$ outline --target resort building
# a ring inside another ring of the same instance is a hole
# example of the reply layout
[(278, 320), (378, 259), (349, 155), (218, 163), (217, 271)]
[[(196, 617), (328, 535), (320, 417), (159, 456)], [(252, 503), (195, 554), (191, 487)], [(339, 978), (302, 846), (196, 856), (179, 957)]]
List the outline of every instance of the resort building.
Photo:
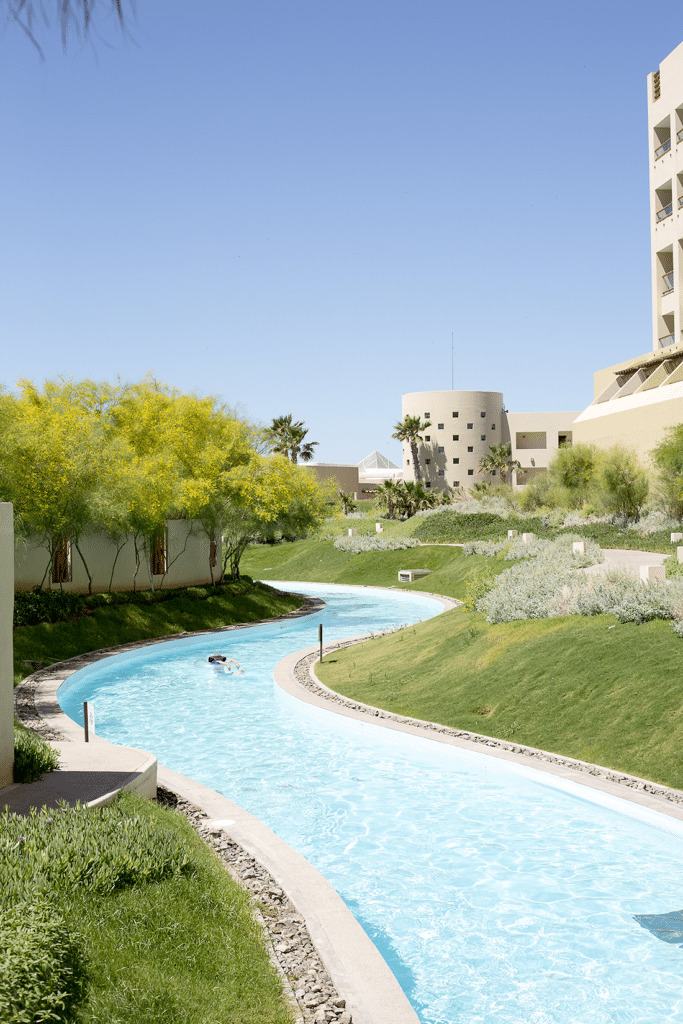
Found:
[(666, 428), (683, 422), (683, 55), (682, 43), (648, 77), (648, 148), (650, 175), (651, 270), (652, 274), (652, 351), (596, 372), (594, 376), (594, 401), (577, 419), (574, 429), (574, 441), (597, 444), (600, 448), (622, 443), (647, 460), (650, 451), (661, 439)]
[[(511, 484), (515, 487), (525, 486), (539, 473), (545, 472), (558, 447), (572, 443), (572, 424), (578, 412), (509, 413), (506, 409), (501, 391), (418, 391), (402, 395), (402, 417), (415, 416), (432, 424), (422, 434), (422, 441), (418, 443), (419, 476), (427, 488), (468, 488), (480, 481), (496, 482), (496, 474), (481, 473), (479, 466), (482, 459), (489, 454), (491, 445), (511, 444), (512, 458), (521, 462), (522, 470), (512, 474)], [(403, 445), (403, 480), (416, 480), (411, 447), (406, 441)]]

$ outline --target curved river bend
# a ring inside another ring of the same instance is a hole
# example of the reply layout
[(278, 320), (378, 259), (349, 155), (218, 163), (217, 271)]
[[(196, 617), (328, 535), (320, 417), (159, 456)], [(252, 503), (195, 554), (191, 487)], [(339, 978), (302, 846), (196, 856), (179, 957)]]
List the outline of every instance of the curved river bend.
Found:
[[(62, 709), (78, 722), (84, 699), (95, 702), (98, 733), (113, 742), (150, 750), (166, 765), (217, 790), (250, 811), (310, 860), (339, 892), (387, 960), (424, 1024), (659, 1024), (683, 1021), (683, 938), (667, 942), (636, 922), (634, 915), (666, 914), (683, 906), (682, 823), (533, 769), (345, 718), (288, 697), (273, 682), (273, 667), (283, 656), (316, 642), (318, 621), (325, 623), (325, 641), (414, 622), (437, 614), (442, 606), (427, 597), (359, 588), (283, 583), (281, 587), (322, 597), (328, 604), (322, 615), (166, 643), (108, 659), (72, 675), (58, 693)], [(245, 675), (223, 675), (208, 666), (207, 655), (216, 651), (238, 659)]]

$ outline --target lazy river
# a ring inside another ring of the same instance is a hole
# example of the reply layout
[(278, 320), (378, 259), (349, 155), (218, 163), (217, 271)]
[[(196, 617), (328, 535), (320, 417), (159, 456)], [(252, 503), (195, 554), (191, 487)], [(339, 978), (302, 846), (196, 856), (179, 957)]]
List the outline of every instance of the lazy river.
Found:
[[(273, 682), (273, 668), (284, 655), (316, 643), (318, 622), (324, 623), (326, 641), (413, 623), (439, 613), (440, 603), (415, 593), (280, 582), (279, 587), (324, 599), (325, 611), (310, 617), (168, 642), (110, 658), (75, 673), (58, 691), (62, 710), (79, 722), (84, 699), (95, 703), (98, 733), (110, 741), (153, 751), (160, 762), (205, 784), (246, 808), (313, 863), (334, 886), (382, 953), (424, 1024), (659, 1024), (683, 1020), (683, 935), (640, 926), (636, 915), (665, 915), (683, 906), (682, 822), (533, 769), (349, 719), (286, 696)], [(209, 667), (206, 656), (219, 652), (240, 662), (245, 675), (226, 675)]]

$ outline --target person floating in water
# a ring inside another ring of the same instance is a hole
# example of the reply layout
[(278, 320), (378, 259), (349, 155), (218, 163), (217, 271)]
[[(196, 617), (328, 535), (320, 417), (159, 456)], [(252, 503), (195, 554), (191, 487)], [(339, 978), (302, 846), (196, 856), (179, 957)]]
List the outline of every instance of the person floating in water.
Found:
[[(244, 671), (240, 669), (240, 664), (234, 659), (229, 659), (221, 654), (208, 656), (208, 661), (214, 669), (223, 673), (244, 675)], [(235, 668), (231, 668), (234, 664)]]

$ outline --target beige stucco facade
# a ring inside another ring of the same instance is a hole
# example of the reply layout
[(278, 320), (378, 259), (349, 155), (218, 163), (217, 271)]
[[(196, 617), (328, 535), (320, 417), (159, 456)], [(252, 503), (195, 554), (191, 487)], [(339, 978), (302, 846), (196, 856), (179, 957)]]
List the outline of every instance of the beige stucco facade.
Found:
[(314, 471), (318, 483), (325, 483), (329, 481), (334, 481), (338, 489), (345, 493), (360, 498), (359, 473), (358, 466), (353, 464), (308, 463), (309, 467)]
[(13, 778), (14, 743), (13, 734), (13, 622), (14, 582), (14, 546), (13, 507), (11, 503), (2, 502), (0, 506), (0, 788), (12, 784)]
[(647, 463), (651, 451), (665, 436), (666, 429), (683, 422), (683, 344), (679, 343), (596, 372), (594, 376), (594, 402), (579, 415), (574, 424), (574, 442), (593, 444), (603, 449), (619, 445), (632, 451)]
[[(116, 544), (103, 534), (85, 535), (79, 543), (93, 580), (93, 592), (103, 592), (109, 589), (113, 569), (112, 590), (118, 591), (150, 589), (150, 582), (143, 560), (135, 577), (136, 563), (133, 539), (129, 536), (118, 555)], [(169, 588), (204, 584), (212, 582), (209, 564), (210, 540), (197, 524), (184, 520), (169, 520), (166, 525), (166, 558), (167, 570), (162, 586)], [(49, 554), (46, 548), (23, 542), (16, 545), (14, 560), (14, 584), (16, 590), (28, 590), (44, 581), (45, 588), (61, 589), (66, 592), (88, 593), (88, 578), (80, 557), (72, 545), (70, 552), (71, 578), (70, 582), (52, 583), (50, 574), (45, 578), (46, 569), (49, 563)], [(219, 575), (221, 564), (221, 545), (219, 537), (215, 554), (216, 562), (215, 574)], [(162, 580), (162, 575), (152, 577), (156, 587)]]
[[(513, 458), (521, 463), (523, 470), (510, 481), (516, 487), (525, 485), (541, 472), (545, 472), (559, 446), (572, 443), (572, 424), (578, 412), (553, 412), (509, 413), (504, 407), (503, 393), (484, 391), (428, 391), (403, 394), (402, 415), (419, 416), (421, 421), (430, 420), (431, 426), (423, 432), (423, 441), (418, 446), (421, 477), (427, 488), (468, 488), (480, 481), (495, 481), (495, 477), (479, 471), (479, 463), (494, 444), (510, 443)], [(403, 478), (408, 481), (416, 479), (409, 443), (403, 443)]]

